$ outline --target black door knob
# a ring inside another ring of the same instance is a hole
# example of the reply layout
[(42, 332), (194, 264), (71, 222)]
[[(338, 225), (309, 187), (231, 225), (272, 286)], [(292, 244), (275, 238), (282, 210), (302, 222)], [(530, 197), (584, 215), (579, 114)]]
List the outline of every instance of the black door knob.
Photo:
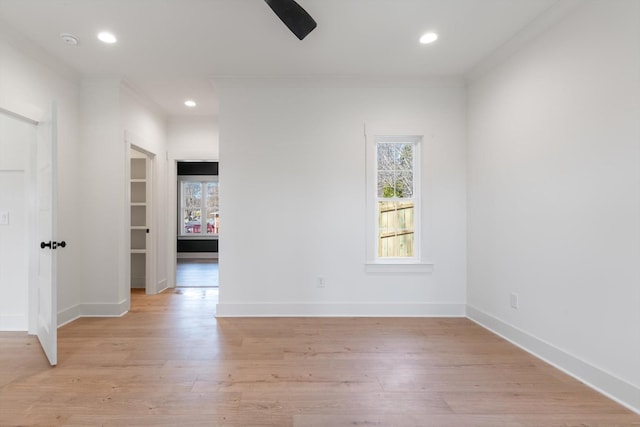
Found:
[(58, 247), (65, 248), (66, 246), (66, 242), (64, 241), (58, 242), (52, 241), (54, 242), (51, 241), (47, 242), (41, 242), (40, 246), (42, 249), (47, 248), (53, 249), (54, 250), (58, 248)]

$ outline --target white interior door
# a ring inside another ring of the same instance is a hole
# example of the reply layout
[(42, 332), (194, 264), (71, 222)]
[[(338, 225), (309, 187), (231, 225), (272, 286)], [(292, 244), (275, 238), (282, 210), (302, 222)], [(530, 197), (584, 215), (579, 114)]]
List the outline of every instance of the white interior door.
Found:
[(58, 247), (65, 246), (64, 242), (57, 243), (56, 238), (56, 172), (57, 118), (55, 105), (53, 105), (49, 115), (38, 124), (38, 132), (36, 156), (37, 160), (36, 169), (37, 201), (37, 234), (40, 247), (38, 254), (37, 285), (37, 336), (51, 365), (57, 365), (57, 269), (56, 256)]

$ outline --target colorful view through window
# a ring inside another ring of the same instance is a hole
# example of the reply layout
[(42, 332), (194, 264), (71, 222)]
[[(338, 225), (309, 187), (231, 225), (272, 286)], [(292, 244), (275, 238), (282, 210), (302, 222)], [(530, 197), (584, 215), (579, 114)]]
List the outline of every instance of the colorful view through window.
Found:
[(181, 187), (181, 193), (182, 227), (181, 234), (185, 235), (204, 234), (219, 234), (219, 186), (218, 182), (204, 181), (206, 182), (187, 181), (183, 181)]
[(414, 238), (415, 230), (414, 215), (415, 211), (414, 188), (414, 171), (415, 143), (379, 142), (377, 146), (377, 205), (378, 245), (377, 256), (381, 258), (389, 257), (400, 258), (415, 257), (415, 245)]

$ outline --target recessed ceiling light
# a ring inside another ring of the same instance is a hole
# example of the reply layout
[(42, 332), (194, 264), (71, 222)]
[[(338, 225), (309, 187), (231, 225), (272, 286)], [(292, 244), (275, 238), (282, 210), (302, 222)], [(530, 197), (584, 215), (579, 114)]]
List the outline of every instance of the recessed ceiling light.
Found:
[(437, 34), (433, 32), (429, 32), (421, 36), (420, 40), (419, 40), (421, 44), (429, 44), (435, 42), (438, 38), (438, 34)]
[(196, 106), (197, 105), (195, 101), (191, 100), (186, 100), (184, 103), (185, 106), (192, 108)]
[(78, 44), (78, 40), (77, 37), (67, 33), (63, 33), (61, 34), (60, 35), (61, 40), (62, 39), (65, 44), (72, 45), (76, 45)]
[(109, 32), (100, 32), (97, 36), (99, 40), (100, 40), (105, 43), (110, 44), (116, 43), (117, 41), (116, 37), (111, 33)]

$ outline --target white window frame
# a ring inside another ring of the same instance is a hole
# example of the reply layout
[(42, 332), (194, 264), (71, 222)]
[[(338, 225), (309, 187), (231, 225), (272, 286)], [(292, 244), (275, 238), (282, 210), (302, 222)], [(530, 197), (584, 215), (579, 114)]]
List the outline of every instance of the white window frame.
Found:
[[(366, 271), (370, 273), (428, 273), (432, 271), (434, 264), (423, 262), (422, 241), (423, 218), (422, 203), (423, 195), (422, 191), (423, 141), (423, 135), (375, 135), (366, 138), (367, 200), (367, 218), (366, 223), (367, 230)], [(378, 219), (378, 201), (401, 201), (403, 200), (412, 200), (414, 204), (414, 249), (412, 257), (378, 257), (378, 234), (379, 230)], [(413, 194), (411, 199), (396, 199), (378, 197), (377, 191), (378, 177), (378, 163), (377, 152), (379, 143), (410, 143), (414, 145), (413, 171)]]
[[(219, 237), (219, 233), (214, 233), (210, 234), (206, 233), (206, 191), (205, 184), (212, 182), (215, 182), (219, 184), (218, 176), (200, 175), (185, 175), (178, 177), (178, 192), (179, 196), (178, 215), (178, 220), (179, 238), (216, 239)], [(199, 233), (186, 233), (183, 217), (183, 212), (185, 208), (183, 193), (183, 184), (188, 182), (189, 183), (200, 183), (202, 187), (201, 192), (202, 196), (201, 201), (201, 224)]]

